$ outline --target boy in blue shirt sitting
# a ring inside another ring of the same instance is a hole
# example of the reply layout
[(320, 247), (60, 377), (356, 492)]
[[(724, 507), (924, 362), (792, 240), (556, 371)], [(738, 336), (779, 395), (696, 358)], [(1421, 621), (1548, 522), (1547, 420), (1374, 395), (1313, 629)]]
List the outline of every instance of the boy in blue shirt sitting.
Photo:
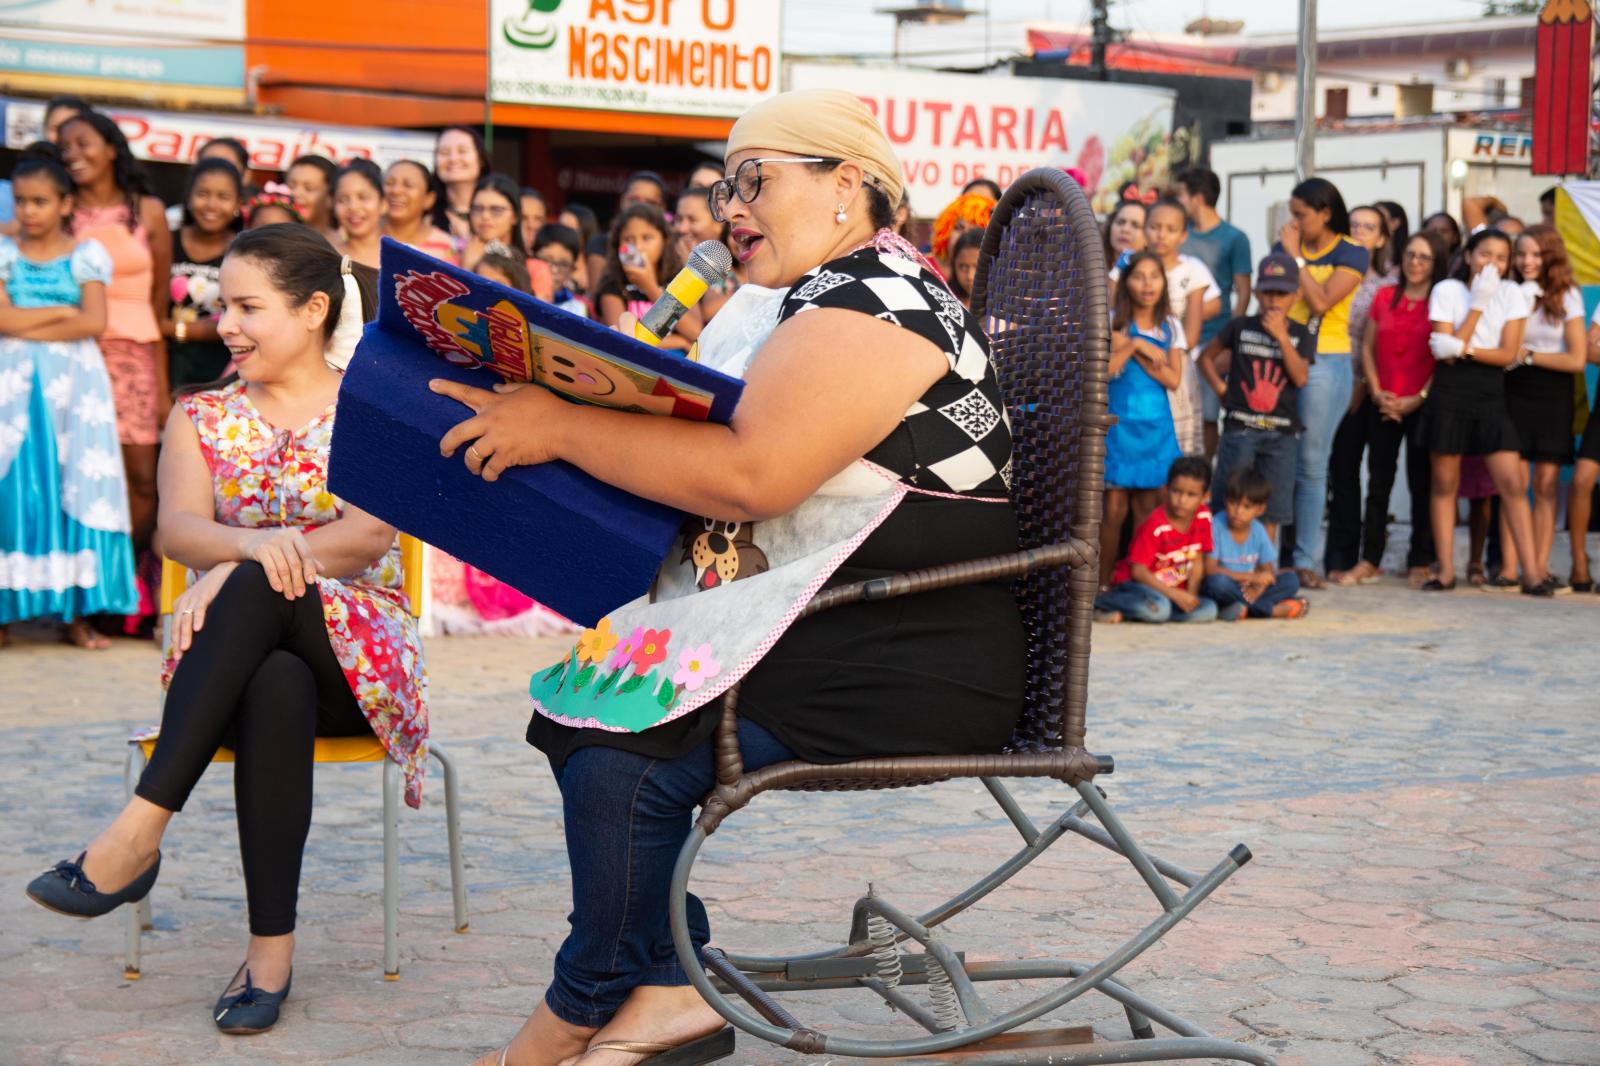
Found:
[(1244, 617), (1293, 619), (1303, 617), (1309, 609), (1309, 601), (1297, 595), (1300, 583), (1294, 571), (1276, 572), (1277, 549), (1259, 518), (1265, 513), (1272, 490), (1272, 483), (1253, 466), (1236, 468), (1229, 476), (1225, 489), (1226, 520), (1214, 531), (1212, 552), (1206, 556), (1201, 595), (1217, 603), (1217, 618), (1232, 622)]

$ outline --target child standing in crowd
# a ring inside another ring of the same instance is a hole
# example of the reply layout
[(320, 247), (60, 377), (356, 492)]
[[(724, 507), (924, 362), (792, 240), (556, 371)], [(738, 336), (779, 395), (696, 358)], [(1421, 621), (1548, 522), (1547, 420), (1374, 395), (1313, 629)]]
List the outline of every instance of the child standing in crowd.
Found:
[(1203, 458), (1181, 457), (1173, 462), (1166, 480), (1165, 500), (1135, 532), (1127, 556), (1116, 565), (1113, 585), (1095, 600), (1096, 620), (1112, 624), (1128, 620), (1144, 622), (1210, 622), (1217, 617), (1217, 603), (1199, 594), (1205, 571), (1205, 557), (1214, 551), (1211, 515), (1204, 502), (1210, 481), (1210, 466)]
[(127, 495), (120, 461), (110, 379), (94, 340), (106, 324), (107, 287), (114, 267), (101, 244), (72, 237), (73, 180), (54, 158), (26, 154), (13, 171), (12, 182), (18, 238), (0, 238), (0, 374), (10, 384), (0, 392), (0, 463), (0, 647), (8, 643), (7, 628), (14, 621), (44, 618), (65, 622), (65, 639), (80, 648), (103, 649), (108, 643), (85, 622), (93, 613), (132, 614), (138, 607)]
[(148, 193), (147, 179), (119, 127), (107, 116), (89, 110), (68, 118), (59, 131), (67, 170), (77, 185), (73, 229), (80, 239), (96, 239), (111, 256), (112, 274), (107, 293), (106, 327), (98, 339), (112, 385), (127, 481), (135, 556), (149, 549), (156, 521), (156, 457), (161, 425), (171, 405), (171, 389), (160, 323), (169, 315), (172, 242), (161, 201)]
[[(1563, 239), (1553, 227), (1540, 224), (1527, 228), (1515, 241), (1514, 270), (1531, 310), (1515, 365), (1505, 376), (1506, 407), (1517, 430), (1520, 456), (1531, 466), (1533, 542), (1539, 568), (1548, 569), (1556, 523), (1560, 468), (1573, 462), (1572, 415), (1575, 403), (1575, 375), (1583, 372), (1587, 355), (1582, 294), (1575, 282)], [(1500, 581), (1509, 583), (1518, 566), (1517, 553), (1502, 511), (1501, 533), (1502, 565)], [(1551, 583), (1557, 593), (1570, 592), (1570, 587), (1557, 579)]]
[(1495, 482), (1517, 556), (1522, 564), (1522, 590), (1527, 595), (1550, 596), (1554, 591), (1533, 548), (1532, 520), (1518, 453), (1518, 436), (1505, 402), (1504, 369), (1514, 364), (1520, 351), (1529, 309), (1523, 290), (1503, 277), (1511, 257), (1511, 241), (1497, 230), (1481, 230), (1468, 240), (1457, 277), (1438, 283), (1430, 296), (1429, 317), (1434, 327), (1429, 344), (1438, 364), (1424, 412), (1421, 436), (1432, 454), (1432, 520), (1441, 574), (1423, 586), (1427, 591), (1448, 591), (1455, 587), (1453, 544), (1457, 491), (1463, 456), (1482, 455)]
[(1299, 589), (1298, 579), (1292, 570), (1277, 572), (1277, 550), (1274, 540), (1259, 520), (1266, 510), (1274, 488), (1264, 476), (1252, 468), (1239, 468), (1229, 476), (1225, 489), (1226, 522), (1213, 531), (1214, 550), (1206, 556), (1202, 595), (1218, 604), (1218, 619), (1234, 622), (1245, 617), (1298, 619), (1309, 611), (1309, 601), (1296, 595)]
[(582, 242), (579, 233), (570, 227), (557, 223), (543, 225), (534, 238), (531, 250), (550, 272), (555, 289), (551, 302), (565, 310), (589, 318), (593, 318), (593, 308), (575, 287), (574, 276), (582, 254)]
[(1116, 284), (1110, 360), (1109, 407), (1118, 420), (1106, 433), (1105, 515), (1101, 525), (1101, 586), (1110, 582), (1123, 526), (1131, 505), (1134, 528), (1141, 528), (1157, 505), (1157, 495), (1174, 460), (1180, 456), (1167, 395), (1180, 384), (1183, 363), (1187, 361), (1182, 338), (1182, 324), (1171, 314), (1166, 275), (1157, 256), (1149, 252), (1138, 252)]
[(600, 234), (598, 220), (594, 211), (586, 205), (573, 202), (565, 205), (558, 218), (559, 223), (579, 233), (582, 251), (574, 267), (572, 278), (574, 289), (588, 298), (594, 297), (594, 286), (603, 274), (605, 255), (592, 256), (590, 251), (597, 236), (601, 237), (604, 245), (604, 235)]
[(1329, 580), (1343, 586), (1375, 583), (1381, 577), (1377, 566), (1361, 559), (1361, 463), (1367, 447), (1367, 426), (1370, 397), (1360, 350), (1374, 298), (1380, 288), (1393, 282), (1399, 274), (1393, 265), (1387, 218), (1376, 204), (1354, 208), (1350, 213), (1351, 238), (1369, 252), (1370, 261), (1366, 276), (1351, 299), (1347, 328), (1355, 356), (1352, 362), (1353, 384), (1348, 409), (1337, 429), (1330, 454), (1327, 546), (1324, 561)]
[(973, 229), (965, 232), (955, 241), (951, 254), (950, 288), (962, 305), (970, 309), (973, 286), (985, 231)]
[(333, 216), (332, 188), (339, 168), (328, 157), (318, 154), (308, 154), (294, 159), (286, 173), (285, 180), (300, 218), (336, 246), (338, 242), (337, 224)]
[[(1568, 497), (1569, 530), (1571, 546), (1571, 570), (1570, 587), (1577, 592), (1588, 592), (1594, 589), (1587, 552), (1586, 539), (1590, 524), (1594, 491), (1600, 476), (1600, 392), (1596, 392), (1583, 437), (1578, 450)], [(1600, 309), (1591, 321), (1586, 356), (1590, 364), (1600, 363)], [(1554, 197), (1551, 189), (1552, 206)]]
[(223, 257), (234, 239), (241, 206), (242, 188), (239, 172), (225, 159), (198, 161), (191, 170), (185, 195), (183, 223), (174, 235), (171, 275), (171, 314), (161, 322), (162, 332), (168, 340), (169, 381), (174, 390), (219, 380), (230, 362), (230, 354), (217, 335), (217, 321), (220, 316), (220, 270)]
[(375, 269), (379, 268), (383, 213), (383, 176), (377, 165), (366, 159), (358, 158), (347, 162), (338, 172), (333, 185), (334, 209), (342, 239), (334, 245), (344, 255), (348, 255), (353, 261)]
[[(1167, 289), (1173, 315), (1184, 325), (1183, 346), (1189, 353), (1197, 352), (1202, 324), (1207, 316), (1216, 314), (1221, 306), (1221, 292), (1210, 272), (1200, 260), (1179, 251), (1187, 235), (1187, 214), (1175, 200), (1159, 200), (1147, 210), (1145, 228), (1146, 250), (1158, 256), (1167, 275)], [(1185, 359), (1182, 382), (1169, 395), (1179, 447), (1185, 456), (1204, 454), (1203, 414), (1199, 372)], [(1108, 273), (1112, 283), (1120, 276), (1120, 263)]]
[[(1299, 289), (1298, 266), (1290, 256), (1277, 251), (1264, 257), (1259, 267), (1255, 290), (1260, 310), (1257, 314), (1230, 320), (1210, 343), (1198, 363), (1214, 394), (1220, 397), (1222, 432), (1216, 456), (1216, 479), (1220, 490), (1239, 469), (1259, 470), (1271, 488), (1263, 514), (1268, 534), (1276, 541), (1279, 529), (1294, 519), (1297, 436), (1303, 429), (1299, 414), (1299, 390), (1305, 385), (1317, 357), (1315, 338), (1304, 325), (1289, 318), (1289, 310)], [(1213, 511), (1220, 511), (1225, 501), (1220, 491), (1213, 498)]]
[(1317, 359), (1299, 396), (1302, 431), (1297, 452), (1293, 563), (1303, 588), (1320, 589), (1326, 586), (1316, 567), (1322, 559), (1322, 524), (1326, 503), (1329, 460), (1334, 434), (1348, 407), (1353, 388), (1352, 347), (1347, 325), (1352, 298), (1367, 274), (1370, 258), (1366, 249), (1349, 238), (1349, 216), (1340, 192), (1326, 179), (1310, 178), (1293, 188), (1290, 203), (1292, 220), (1283, 227), (1277, 249), (1297, 260), (1300, 292), (1288, 317), (1308, 327), (1317, 338)]
[(384, 174), (383, 189), (385, 207), (383, 226), (385, 235), (436, 258), (459, 265), (462, 242), (446, 230), (435, 225), (432, 220), (433, 211), (440, 198), (440, 189), (431, 171), (421, 163), (410, 159), (395, 161)]
[(1372, 392), (1367, 410), (1368, 491), (1362, 528), (1362, 563), (1375, 574), (1380, 568), (1386, 545), (1389, 501), (1396, 476), (1401, 443), (1405, 444), (1407, 487), (1411, 502), (1411, 527), (1407, 558), (1408, 578), (1413, 588), (1419, 588), (1430, 578), (1435, 559), (1430, 511), (1430, 461), (1427, 447), (1419, 435), (1421, 413), (1436, 366), (1428, 342), (1432, 330), (1427, 307), (1434, 286), (1445, 278), (1448, 257), (1446, 245), (1434, 234), (1423, 230), (1406, 241), (1401, 259), (1401, 281), (1376, 293), (1362, 338), (1363, 374)]
[(524, 261), (515, 255), (507, 255), (497, 250), (485, 253), (478, 257), (472, 268), (473, 273), (524, 293), (529, 293), (531, 282)]
[[(683, 266), (672, 232), (660, 210), (648, 204), (637, 203), (623, 209), (613, 224), (609, 237), (607, 270), (599, 285), (597, 302), (600, 320), (607, 326), (615, 326), (625, 310), (640, 318)], [(698, 308), (690, 308), (662, 345), (685, 351), (697, 337), (703, 324)]]
[[(1218, 334), (1229, 319), (1245, 314), (1250, 306), (1252, 261), (1248, 237), (1241, 230), (1222, 219), (1216, 209), (1221, 190), (1220, 178), (1210, 169), (1194, 167), (1177, 175), (1177, 197), (1189, 216), (1190, 230), (1181, 251), (1200, 260), (1211, 273), (1221, 293), (1220, 307), (1216, 313), (1206, 317), (1202, 324), (1198, 346), (1201, 350)], [(1218, 442), (1220, 409), (1218, 394), (1206, 388), (1202, 393), (1205, 448), (1207, 457), (1215, 454)]]
[(246, 230), (255, 229), (270, 225), (302, 223), (303, 219), (287, 186), (270, 182), (261, 191), (247, 200), (242, 211)]

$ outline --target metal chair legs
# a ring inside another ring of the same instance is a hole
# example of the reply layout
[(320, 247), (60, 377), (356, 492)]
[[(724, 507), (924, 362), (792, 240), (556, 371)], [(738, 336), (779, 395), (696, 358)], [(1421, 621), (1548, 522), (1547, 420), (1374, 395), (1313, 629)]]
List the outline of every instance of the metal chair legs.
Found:
[[(383, 802), (384, 940), (383, 959), (385, 980), (399, 980), (398, 922), (399, 914), (399, 822), (403, 781), (398, 764), (386, 758), (383, 763)], [(454, 928), (457, 933), (466, 933), (469, 928), (464, 867), (460, 836), (459, 781), (454, 761), (444, 749), (430, 742), (429, 749), (443, 770)], [(154, 927), (149, 896), (127, 910), (124, 977), (136, 981), (141, 975), (141, 933)], [(139, 744), (130, 743), (124, 770), (126, 797), (131, 799), (146, 761)]]
[[(1251, 857), (1241, 844), (1199, 876), (1146, 854), (1092, 783), (1079, 784), (1079, 803), (1041, 831), (1029, 820), (997, 778), (984, 781), (1025, 842), (1025, 847), (990, 875), (918, 919), (870, 892), (856, 902), (847, 945), (784, 959), (727, 955), (711, 947), (698, 959), (689, 936), (686, 901), (691, 869), (708, 835), (696, 825), (680, 853), (669, 897), (674, 944), (693, 985), (733, 1025), (763, 1040), (807, 1054), (892, 1059), (922, 1063), (961, 1061), (971, 1066), (1052, 1064), (1065, 1066), (1210, 1058), (1273, 1066), (1269, 1053), (1214, 1038), (1196, 1025), (1142, 997), (1116, 979), (1117, 973), (1169, 932)], [(1068, 832), (1078, 835), (1127, 858), (1160, 907), (1152, 921), (1092, 965), (1057, 959), (975, 963), (947, 945), (933, 929), (992, 891)], [(771, 997), (780, 991), (867, 988), (920, 1024), (928, 1035), (894, 1039), (860, 1039), (829, 1035), (801, 1023)], [(1123, 1006), (1134, 1040), (1073, 1046), (1070, 1029), (1052, 1043), (1048, 1032), (1011, 1033), (1093, 990)], [(1061, 986), (1023, 1006), (999, 1015), (986, 1004), (977, 986), (983, 982), (1043, 979), (1061, 978)], [(904, 995), (907, 986), (928, 986), (932, 1010)], [(915, 941), (922, 951), (902, 954), (898, 945)], [(1155, 1026), (1171, 1031), (1172, 1038), (1156, 1038)], [(1090, 813), (1099, 825), (1082, 821)]]

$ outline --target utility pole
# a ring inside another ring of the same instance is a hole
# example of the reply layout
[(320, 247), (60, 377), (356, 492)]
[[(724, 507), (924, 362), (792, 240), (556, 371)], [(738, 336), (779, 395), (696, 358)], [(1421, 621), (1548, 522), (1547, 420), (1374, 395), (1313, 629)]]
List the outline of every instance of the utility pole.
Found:
[(1092, 30), (1091, 47), (1091, 71), (1098, 80), (1107, 80), (1107, 47), (1111, 40), (1111, 32), (1108, 13), (1108, 0), (1092, 0), (1091, 26)]
[(1298, 57), (1297, 61), (1295, 165), (1297, 183), (1313, 175), (1315, 168), (1315, 127), (1317, 60), (1317, 0), (1300, 0), (1298, 35)]

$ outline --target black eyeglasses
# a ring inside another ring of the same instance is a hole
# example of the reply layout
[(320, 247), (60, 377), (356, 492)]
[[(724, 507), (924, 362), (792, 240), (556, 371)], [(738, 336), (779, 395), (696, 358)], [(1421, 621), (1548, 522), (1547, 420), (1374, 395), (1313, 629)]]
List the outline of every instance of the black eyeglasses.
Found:
[(827, 157), (763, 157), (744, 160), (737, 168), (733, 176), (711, 184), (709, 191), (709, 205), (713, 219), (718, 222), (726, 222), (725, 209), (734, 197), (746, 204), (752, 203), (759, 196), (763, 181), (762, 164), (813, 163), (829, 163), (837, 165), (842, 159)]

